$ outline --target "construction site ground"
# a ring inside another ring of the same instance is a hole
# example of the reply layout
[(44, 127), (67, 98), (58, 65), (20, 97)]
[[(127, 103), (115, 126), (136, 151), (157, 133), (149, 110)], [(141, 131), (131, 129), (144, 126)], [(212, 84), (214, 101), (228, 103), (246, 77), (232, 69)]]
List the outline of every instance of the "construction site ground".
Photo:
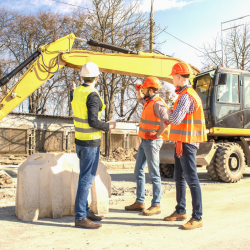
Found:
[[(60, 219), (43, 218), (35, 222), (21, 222), (15, 215), (15, 188), (0, 188), (0, 249), (22, 249), (104, 249), (142, 249), (146, 250), (157, 249), (235, 249), (250, 249), (250, 218), (249, 214), (250, 202), (250, 168), (246, 169), (243, 179), (237, 183), (231, 184), (210, 181), (204, 167), (198, 169), (199, 178), (201, 183), (203, 199), (203, 219), (204, 227), (197, 229), (188, 231), (179, 229), (184, 222), (167, 222), (163, 221), (163, 217), (172, 213), (176, 204), (175, 199), (175, 184), (173, 179), (166, 179), (162, 178), (162, 196), (161, 203), (162, 213), (154, 216), (144, 216), (139, 212), (125, 212), (124, 206), (131, 204), (135, 201), (136, 196), (135, 193), (136, 187), (133, 169), (109, 169), (112, 179), (112, 196), (110, 199), (110, 211), (102, 222), (103, 226), (99, 229), (93, 230), (74, 228), (74, 216), (67, 216)], [(150, 206), (150, 202), (152, 198), (152, 191), (149, 176), (150, 175), (146, 174), (146, 206)], [(187, 213), (189, 218), (191, 215), (191, 198), (189, 190), (187, 188)], [(12, 172), (13, 181), (16, 181), (14, 172)]]

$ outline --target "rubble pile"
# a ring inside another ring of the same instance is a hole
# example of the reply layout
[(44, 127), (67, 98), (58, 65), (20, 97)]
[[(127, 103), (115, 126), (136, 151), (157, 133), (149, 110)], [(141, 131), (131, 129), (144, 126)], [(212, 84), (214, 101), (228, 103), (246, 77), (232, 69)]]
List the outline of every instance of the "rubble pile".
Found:
[(9, 156), (0, 156), (0, 165), (18, 165), (25, 161), (27, 158), (27, 156), (26, 155), (20, 156), (11, 155)]
[(0, 188), (5, 186), (9, 186), (13, 185), (13, 183), (12, 178), (3, 171), (0, 171)]
[(119, 147), (112, 151), (111, 155), (109, 157), (105, 157), (102, 153), (102, 155), (100, 155), (100, 161), (112, 162), (123, 161), (135, 161), (134, 155), (137, 153), (137, 150), (133, 148), (123, 149), (125, 148)]

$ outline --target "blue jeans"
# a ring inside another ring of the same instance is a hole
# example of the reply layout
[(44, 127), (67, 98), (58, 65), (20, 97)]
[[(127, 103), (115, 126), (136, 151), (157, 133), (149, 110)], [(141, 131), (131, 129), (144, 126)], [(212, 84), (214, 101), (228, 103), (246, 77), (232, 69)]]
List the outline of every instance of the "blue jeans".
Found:
[(144, 171), (147, 162), (148, 166), (149, 172), (153, 186), (153, 198), (151, 202), (152, 205), (158, 205), (160, 204), (161, 196), (161, 179), (159, 169), (159, 152), (161, 147), (163, 143), (163, 139), (152, 140), (148, 140), (142, 139), (142, 141), (139, 147), (136, 162), (135, 169), (134, 171), (136, 179), (137, 185), (137, 197), (136, 201), (142, 203), (144, 203), (145, 197), (145, 175)]
[(196, 219), (201, 220), (202, 212), (202, 198), (200, 185), (197, 173), (196, 164), (196, 155), (197, 149), (195, 146), (188, 143), (183, 143), (183, 152), (182, 157), (178, 158), (175, 150), (175, 155), (174, 176), (176, 184), (176, 199), (177, 201), (176, 212), (180, 214), (186, 214), (186, 181), (190, 189), (192, 198), (192, 205), (193, 209), (192, 218)]
[(98, 167), (99, 157), (100, 147), (85, 147), (77, 145), (76, 146), (76, 151), (77, 155), (80, 160), (80, 169), (78, 186), (75, 203), (75, 214), (76, 212), (75, 220), (81, 220), (85, 218), (89, 210), (88, 202), (87, 200), (89, 192), (90, 189), (95, 179), (96, 172)]

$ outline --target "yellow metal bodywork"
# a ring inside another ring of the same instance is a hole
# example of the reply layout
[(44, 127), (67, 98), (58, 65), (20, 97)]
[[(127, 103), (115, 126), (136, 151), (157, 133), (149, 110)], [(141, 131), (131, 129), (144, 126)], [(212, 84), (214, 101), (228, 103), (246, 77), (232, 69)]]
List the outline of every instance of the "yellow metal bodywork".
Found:
[(245, 137), (250, 136), (250, 129), (244, 129), (230, 128), (214, 127), (209, 129), (209, 133), (208, 136), (247, 136)]
[[(101, 72), (120, 74), (138, 77), (142, 77), (155, 76), (162, 80), (172, 83), (172, 77), (169, 76), (173, 65), (182, 60), (175, 58), (152, 53), (146, 53), (140, 52), (137, 54), (129, 54), (107, 53), (96, 52), (80, 50), (71, 50), (75, 37), (73, 33), (47, 45), (41, 46), (41, 54), (38, 59), (34, 62), (0, 103), (0, 121), (30, 95), (64, 66), (80, 69), (86, 62), (95, 62), (99, 67)], [(200, 71), (196, 68), (190, 65), (193, 72), (191, 79)]]
[[(66, 62), (68, 67), (81, 69), (82, 65), (88, 62), (93, 62), (97, 64), (101, 72), (112, 73), (131, 76), (140, 77), (144, 77), (153, 76), (157, 77), (161, 80), (166, 81), (172, 84), (172, 78), (170, 75), (172, 66), (178, 62), (182, 61), (173, 57), (169, 57), (157, 54), (139, 52), (139, 55), (133, 54), (128, 54), (106, 53), (87, 51), (81, 50), (73, 50), (69, 53), (65, 53), (61, 55), (62, 61)], [(193, 72), (191, 79), (195, 77), (193, 76), (201, 71), (192, 66), (190, 66)]]

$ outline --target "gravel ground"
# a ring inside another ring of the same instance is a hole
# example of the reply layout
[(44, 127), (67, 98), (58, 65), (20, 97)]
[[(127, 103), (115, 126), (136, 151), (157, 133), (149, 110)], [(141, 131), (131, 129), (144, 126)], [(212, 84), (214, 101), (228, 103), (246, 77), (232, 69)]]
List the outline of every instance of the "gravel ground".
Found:
[[(203, 199), (203, 219), (204, 227), (190, 231), (180, 230), (180, 226), (186, 222), (167, 222), (163, 221), (164, 216), (168, 215), (173, 212), (175, 205), (175, 185), (172, 179), (162, 179), (162, 196), (161, 205), (162, 213), (154, 216), (144, 216), (140, 213), (136, 212), (125, 212), (124, 206), (131, 204), (135, 201), (135, 186), (133, 170), (129, 169), (112, 170), (108, 170), (112, 178), (112, 196), (110, 200), (110, 212), (105, 215), (105, 219), (101, 222), (103, 226), (97, 230), (89, 230), (74, 228), (74, 216), (66, 216), (60, 219), (53, 219), (47, 218), (41, 219), (36, 222), (23, 222), (17, 219), (15, 215), (15, 188), (10, 188), (0, 189), (0, 216), (1, 226), (0, 249), (7, 250), (19, 249), (23, 250), (36, 249), (90, 249), (97, 250), (130, 249), (134, 250), (169, 249), (177, 249), (194, 250), (201, 249), (210, 250), (239, 249), (248, 250), (250, 245), (250, 240), (249, 236), (250, 232), (250, 219), (249, 217), (250, 197), (249, 189), (250, 185), (250, 168), (247, 169), (243, 179), (240, 182), (233, 184), (214, 182), (210, 181), (204, 168), (198, 169), (201, 184)], [(146, 206), (150, 206), (152, 195), (151, 186), (148, 173), (146, 176), (146, 185), (147, 193), (145, 202)], [(190, 193), (187, 188), (187, 214), (189, 218), (192, 211)]]

